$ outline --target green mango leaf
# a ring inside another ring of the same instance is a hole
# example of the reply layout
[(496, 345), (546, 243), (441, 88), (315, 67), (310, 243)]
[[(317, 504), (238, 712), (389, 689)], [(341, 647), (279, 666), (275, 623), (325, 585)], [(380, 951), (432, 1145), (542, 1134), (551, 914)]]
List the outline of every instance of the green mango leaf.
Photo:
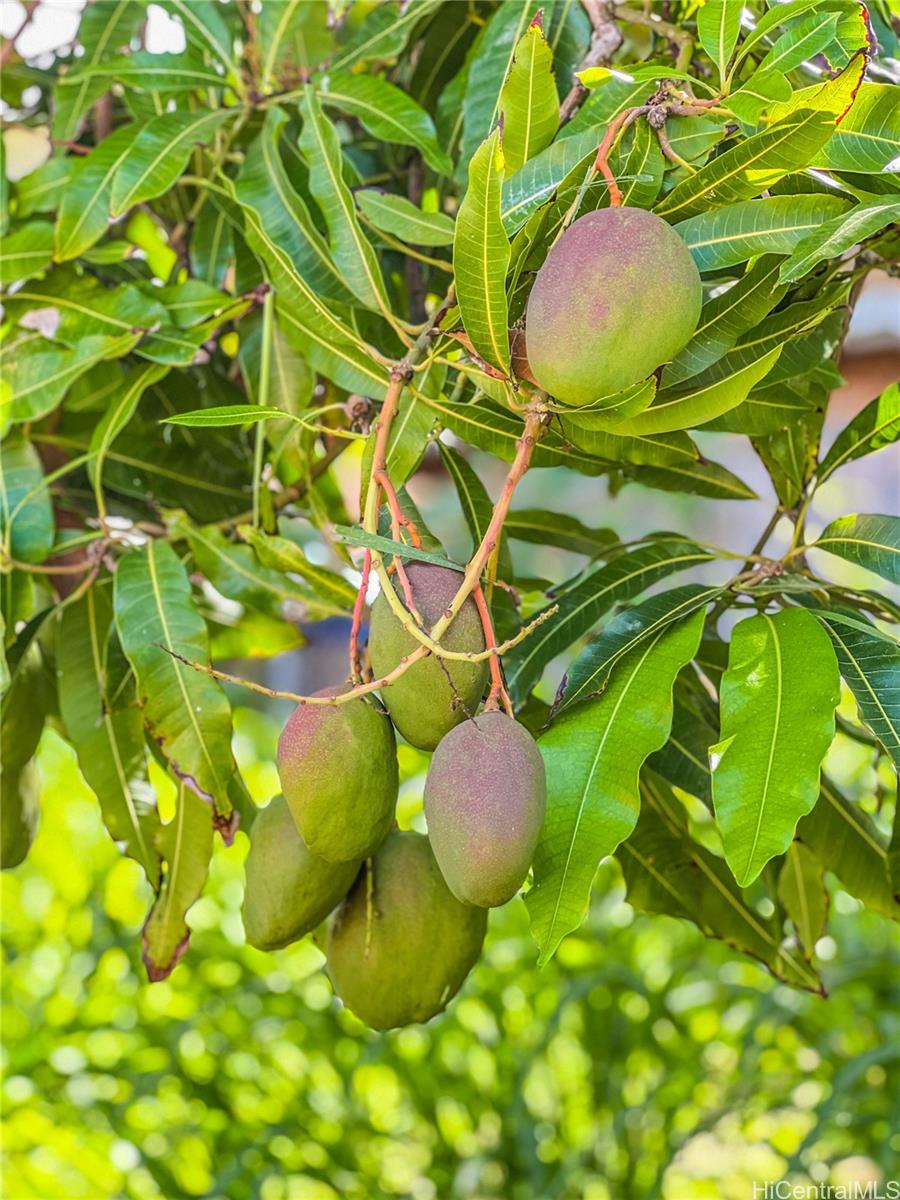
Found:
[(808, 961), (812, 959), (816, 943), (825, 931), (829, 906), (829, 895), (825, 885), (824, 871), (816, 855), (800, 841), (794, 840), (788, 848), (777, 882), (778, 897), (792, 923), (799, 943)]
[(230, 783), (236, 769), (231, 749), (231, 709), (223, 690), (213, 678), (182, 663), (174, 654), (205, 664), (208, 658), (208, 638), (206, 626), (193, 604), (188, 574), (167, 542), (152, 540), (144, 549), (131, 551), (118, 562), (115, 575), (115, 619), (123, 649), (134, 670), (146, 726), (177, 776), (205, 802), (207, 818), (227, 828), (232, 811)]
[(671, 388), (698, 374), (716, 362), (734, 346), (740, 336), (758, 325), (786, 294), (787, 286), (777, 286), (780, 259), (775, 255), (763, 255), (756, 260), (736, 283), (704, 304), (697, 329), (686, 347), (663, 369), (662, 380), (664, 388)]
[(820, 764), (835, 734), (834, 710), (841, 694), (837, 662), (827, 635), (810, 614), (798, 608), (741, 620), (732, 632), (728, 666), (721, 684), (721, 742), (710, 749), (714, 803), (727, 862), (740, 886), (750, 885), (773, 856), (787, 852), (799, 819), (811, 810), (818, 796)]
[(861, 55), (836, 78), (821, 85), (803, 107), (792, 110), (770, 128), (753, 135), (720, 155), (676, 186), (655, 209), (660, 216), (681, 221), (709, 208), (717, 208), (758, 195), (787, 173), (805, 166), (830, 137), (838, 120), (851, 102), (860, 81), (865, 64), (865, 57)]
[(213, 847), (213, 821), (210, 807), (185, 784), (179, 784), (175, 816), (170, 823), (160, 828), (155, 845), (166, 866), (159, 893), (143, 929), (143, 960), (150, 980), (156, 982), (167, 978), (187, 950), (190, 934), (186, 921), (187, 912), (200, 895), (205, 884)]
[(838, 196), (813, 194), (809, 195), (787, 195), (747, 201), (712, 210), (680, 222), (674, 227), (690, 250), (700, 272), (709, 272), (749, 260), (759, 254), (788, 254), (812, 231), (851, 207), (850, 202)]
[(825, 628), (832, 641), (842, 676), (856, 699), (861, 717), (879, 740), (900, 768), (900, 646), (897, 641), (861, 619), (853, 619), (841, 613), (806, 606)]
[(409, 3), (402, 3), (398, 0), (389, 0), (371, 11), (344, 48), (339, 50), (331, 64), (333, 70), (345, 69), (350, 66), (368, 61), (390, 59), (398, 55), (405, 47), (417, 25), (439, 4), (441, 0), (413, 0)]
[(110, 679), (111, 638), (114, 634), (111, 587), (95, 582), (82, 597), (62, 611), (57, 646), (60, 715), (76, 752), (83, 777), (97, 796), (109, 835), (124, 846), (125, 852), (140, 864), (154, 889), (159, 886), (160, 862), (153, 840), (159, 824), (147, 775), (146, 754), (142, 716), (136, 700), (134, 678), (125, 679), (124, 686)]
[(194, 91), (199, 88), (222, 87), (225, 81), (212, 65), (207, 66), (197, 54), (187, 51), (179, 53), (156, 53), (140, 51), (125, 54), (108, 61), (99, 63), (80, 72), (78, 78), (70, 84), (68, 76), (63, 76), (57, 83), (57, 93), (70, 86), (74, 86), (80, 78), (102, 78), (105, 91), (114, 80), (141, 93)]
[[(346, 605), (322, 599), (313, 591), (300, 586), (283, 571), (262, 566), (262, 556), (246, 545), (233, 544), (221, 531), (212, 526), (201, 527), (193, 525), (183, 514), (178, 514), (171, 524), (173, 535), (186, 539), (190, 547), (195, 566), (221, 594), (243, 605), (260, 611), (273, 618), (285, 619), (285, 605), (293, 606), (295, 615), (311, 621), (321, 620), (344, 613)], [(257, 532), (250, 527), (240, 527), (242, 533)], [(340, 584), (339, 577), (332, 576)], [(330, 574), (323, 570), (322, 576)]]
[(500, 216), (501, 183), (503, 175), (503, 157), (499, 130), (495, 130), (473, 156), (469, 169), (469, 184), (457, 216), (453, 254), (457, 296), (462, 321), (474, 348), (481, 358), (505, 374), (509, 372), (509, 322), (505, 283), (510, 254), (509, 245)]
[(165, 0), (166, 6), (179, 17), (185, 30), (188, 47), (194, 46), (201, 52), (210, 52), (227, 70), (226, 77), (230, 83), (240, 85), (240, 68), (234, 53), (234, 38), (228, 26), (224, 10), (218, 0)]
[[(76, 258), (96, 243), (108, 229), (113, 181), (120, 167), (130, 155), (145, 127), (142, 122), (134, 122), (121, 127), (104, 139), (74, 167), (60, 204), (55, 231), (55, 259), (60, 262)], [(66, 80), (64, 76), (58, 87)]]
[(197, 278), (214, 287), (224, 287), (229, 268), (234, 258), (234, 226), (229, 214), (217, 195), (213, 194), (195, 222), (190, 241), (190, 257), (192, 272)]
[(900, 518), (894, 516), (873, 514), (855, 514), (843, 517), (831, 522), (813, 544), (814, 548), (823, 550), (876, 573), (894, 583), (900, 583)]
[(765, 71), (757, 70), (740, 89), (728, 96), (728, 108), (745, 124), (752, 125), (758, 122), (762, 114), (776, 102), (787, 100), (791, 94), (791, 87), (787, 78), (780, 72), (774, 69)]
[[(284, 334), (277, 319), (271, 320), (269, 355), (268, 406), (278, 408), (283, 414), (296, 416), (307, 410), (312, 399), (316, 382), (314, 374), (305, 360), (290, 344)], [(259, 402), (259, 389), (262, 367), (265, 321), (261, 312), (257, 318), (247, 318), (243, 321), (239, 360), (246, 393), (251, 401)], [(272, 426), (273, 438), (277, 438), (282, 426)]]
[(164, 113), (148, 123), (128, 154), (117, 167), (112, 184), (110, 210), (112, 217), (118, 217), (132, 207), (162, 194), (172, 187), (183, 172), (194, 146), (208, 141), (225, 120), (234, 115), (231, 109), (197, 111), (179, 111)]
[(446, 175), (452, 175), (453, 165), (449, 157), (440, 147), (431, 117), (417, 102), (399, 88), (377, 76), (331, 71), (323, 80), (316, 93), (322, 105), (335, 108), (356, 118), (372, 136), (383, 141), (413, 147), (420, 151), (426, 163), (436, 171)]
[[(708, 759), (708, 748), (718, 740), (718, 730), (701, 710), (696, 693), (683, 686), (684, 673), (675, 686), (673, 719), (669, 738), (665, 745), (649, 757), (646, 764), (667, 782), (698, 798), (711, 809), (712, 805), (711, 774)], [(728, 874), (731, 887), (735, 886), (732, 877)]]
[(477, 45), (469, 66), (468, 77), (462, 104), (463, 133), (460, 155), (460, 164), (470, 163), (478, 148), (489, 136), (500, 114), (502, 88), (511, 70), (518, 45), (541, 5), (526, 0), (513, 0), (498, 7), (491, 16)]
[(700, 44), (718, 68), (720, 79), (724, 81), (729, 63), (737, 43), (741, 22), (741, 8), (727, 0), (707, 0), (697, 13), (697, 30)]
[(723, 594), (723, 587), (709, 587), (699, 584), (688, 584), (655, 595), (616, 614), (576, 658), (566, 673), (562, 710), (602, 693), (612, 670), (621, 657), (661, 630), (703, 608)]
[(515, 703), (523, 702), (549, 662), (589, 630), (601, 616), (610, 611), (614, 605), (634, 598), (653, 584), (674, 573), (713, 559), (714, 555), (689, 540), (675, 537), (652, 542), (611, 559), (608, 563), (592, 566), (555, 591), (553, 601), (559, 610), (503, 658), (508, 686)]
[(708, 937), (717, 938), (760, 961), (778, 979), (820, 993), (823, 987), (813, 969), (783, 939), (777, 917), (762, 918), (749, 898), (736, 885), (722, 860), (692, 840), (686, 814), (678, 798), (661, 780), (644, 771), (641, 782), (641, 814), (633, 834), (615, 851), (625, 878), (628, 902), (639, 910), (678, 917), (692, 922)]
[(28, 279), (45, 271), (52, 261), (54, 241), (53, 226), (45, 221), (30, 222), (4, 238), (0, 252), (0, 284), (4, 285)]
[(567, 136), (555, 142), (530, 160), (504, 182), (502, 190), (501, 215), (504, 228), (509, 236), (523, 226), (554, 194), (571, 176), (582, 179), (596, 155), (598, 136), (594, 126), (575, 136)]
[(780, 279), (786, 283), (800, 279), (810, 272), (815, 265), (824, 260), (835, 260), (853, 247), (892, 223), (900, 221), (900, 196), (886, 196), (867, 204), (863, 204), (826, 222), (814, 233), (801, 240), (781, 268)]
[(338, 132), (324, 114), (313, 86), (307, 85), (302, 108), (303, 124), (299, 145), (309, 169), (309, 188), (323, 215), (328, 231), (332, 259), (343, 280), (362, 304), (371, 309), (384, 312), (389, 307), (378, 259), (372, 246), (366, 239), (358, 220), (351, 191), (343, 179), (342, 154)]
[(129, 333), (116, 337), (86, 337), (73, 348), (60, 348), (42, 339), (28, 343), (16, 352), (14, 361), (7, 366), (4, 383), (8, 387), (9, 405), (8, 418), (14, 422), (32, 421), (47, 415), (57, 407), (74, 381), (99, 362), (123, 356), (137, 345), (142, 333)]
[[(239, 525), (237, 530), (240, 537), (251, 546), (261, 566), (268, 571), (291, 573), (301, 576), (333, 610), (344, 611), (351, 608), (356, 600), (357, 588), (334, 572), (311, 562), (297, 544), (285, 537), (266, 534), (254, 527), (247, 525)], [(290, 586), (290, 580), (284, 580), (282, 587)]]
[(602, 411), (585, 418), (579, 411), (574, 417), (559, 415), (559, 421), (563, 434), (575, 446), (607, 464), (629, 464), (657, 466), (679, 465), (696, 461), (699, 457), (699, 450), (685, 433), (678, 431), (662, 434), (623, 435), (619, 428), (629, 423), (625, 420), (612, 424), (611, 430), (596, 427), (603, 419)]
[(840, 17), (840, 13), (817, 13), (793, 24), (779, 38), (757, 66), (757, 72), (768, 71), (784, 74), (795, 69), (824, 51), (834, 39)]
[(86, 7), (78, 28), (78, 40), (84, 52), (80, 58), (73, 60), (74, 69), (58, 79), (54, 92), (53, 136), (61, 142), (73, 141), (79, 133), (84, 118), (91, 106), (109, 88), (109, 79), (104, 76), (102, 68), (110, 52), (125, 46), (145, 16), (143, 6), (134, 4), (132, 0), (115, 0), (106, 4)]
[(276, 293), (276, 307), (281, 326), (289, 342), (317, 370), (348, 390), (383, 399), (387, 386), (387, 371), (376, 366), (373, 354), (357, 333), (336, 314), (320, 297), (317, 290), (298, 273), (291, 257), (272, 230), (263, 213), (250, 204), (242, 202), (246, 221), (246, 234), (249, 245), (265, 262)]
[(777, 346), (747, 365), (737, 365), (737, 369), (719, 379), (708, 382), (696, 380), (692, 388), (682, 392), (666, 389), (659, 392), (653, 404), (641, 413), (616, 424), (615, 431), (635, 435), (645, 435), (669, 432), (699, 426), (734, 408), (744, 400), (754, 386), (770, 372), (781, 352), (781, 346)]
[(753, 28), (746, 33), (735, 57), (734, 70), (745, 59), (752, 49), (756, 48), (761, 40), (766, 37), (772, 38), (772, 31), (781, 25), (812, 10), (822, 8), (822, 0), (789, 0), (789, 2), (780, 4), (777, 8), (770, 9), (757, 20)]
[(860, 88), (853, 104), (831, 137), (812, 159), (812, 165), (820, 168), (865, 173), (876, 175), (888, 171), (896, 160), (900, 143), (900, 113), (897, 106), (895, 85), (865, 82)]
[(662, 466), (638, 466), (629, 470), (629, 474), (638, 482), (648, 487), (726, 500), (741, 500), (758, 499), (757, 494), (746, 483), (720, 464), (704, 459), (700, 461), (684, 461), (677, 463), (668, 463)]
[(814, 412), (816, 405), (814, 399), (794, 391), (786, 383), (770, 383), (768, 376), (740, 405), (710, 422), (704, 427), (705, 431), (741, 433), (754, 438), (762, 438), (788, 428), (795, 422), (800, 423), (805, 416)]
[[(244, 208), (258, 214), (267, 244), (273, 244), (287, 256), (278, 260), (292, 265), (292, 273), (316, 294), (328, 300), (351, 301), (352, 294), (331, 256), (328, 246), (316, 227), (305, 202), (293, 187), (279, 152), (279, 140), (288, 115), (281, 109), (274, 105), (268, 109), (262, 130), (250, 146), (235, 187), (236, 198)], [(268, 263), (272, 256), (263, 252), (262, 256)]]
[(822, 866), (836, 875), (846, 890), (873, 911), (896, 921), (900, 919), (900, 899), (892, 890), (888, 859), (889, 842), (870, 816), (857, 805), (844, 797), (830, 780), (824, 777), (820, 797), (813, 811), (801, 820), (797, 828), (797, 838), (814, 851)]
[(604, 557), (618, 542), (618, 536), (613, 530), (604, 528), (596, 529), (589, 527), (572, 515), (540, 509), (512, 509), (504, 523), (504, 533), (510, 538), (539, 545), (548, 544), (593, 558)]
[(310, 68), (327, 59), (332, 50), (332, 34), (329, 24), (330, 11), (327, 0), (284, 0), (279, 5), (262, 5), (258, 18), (259, 42), (264, 51), (260, 75), (260, 90), (264, 93), (269, 91), (279, 66), (286, 60), (301, 67)]
[(691, 659), (699, 643), (703, 622), (702, 612), (655, 635), (619, 661), (602, 696), (561, 714), (537, 742), (546, 766), (548, 785), (547, 813), (534, 860), (534, 885), (526, 897), (533, 936), (540, 947), (540, 964), (549, 960), (566, 934), (578, 927), (586, 916), (592, 882), (599, 862), (631, 834), (639, 816), (639, 771), (647, 756), (665, 743), (672, 721), (672, 689), (677, 672)]
[(817, 484), (820, 485), (845, 463), (850, 462), (893, 444), (900, 436), (900, 385), (892, 384), (878, 397), (863, 408), (838, 435), (817, 469)]
[[(474, 447), (488, 451), (504, 461), (512, 461), (523, 429), (521, 417), (487, 404), (473, 404), (455, 403), (441, 396), (439, 400), (426, 402), (438, 415), (440, 423)], [(571, 444), (552, 429), (544, 431), (532, 455), (531, 467), (567, 466), (587, 475), (601, 474), (607, 467)]]
[(633, 128), (632, 143), (625, 161), (621, 179), (622, 205), (651, 209), (659, 194), (665, 171), (665, 159), (655, 132), (646, 121), (639, 121)]
[(504, 174), (511, 175), (553, 141), (559, 121), (559, 103), (553, 69), (553, 53), (545, 37), (539, 18), (535, 17), (516, 45), (513, 61), (500, 93), (499, 106), (503, 124), (502, 140), (504, 159)]
[(443, 213), (425, 213), (404, 197), (363, 187), (354, 193), (356, 204), (368, 221), (380, 231), (394, 235), (411, 244), (423, 246), (437, 246), (452, 245), (454, 238), (454, 221)]
[(162, 365), (146, 363), (129, 372), (121, 392), (110, 405), (94, 428), (88, 451), (93, 457), (87, 469), (94, 489), (99, 511), (103, 512), (105, 508), (103, 496), (103, 477), (105, 461), (110, 448), (118, 436), (131, 420), (146, 389), (166, 375), (169, 368)]
[(42, 563), (47, 557), (54, 544), (55, 526), (50, 490), (44, 485), (44, 470), (38, 453), (20, 431), (14, 431), (2, 444), (2, 470), (0, 474), (0, 526), (2, 530), (4, 551), (15, 560), (28, 563)]
[(334, 532), (336, 539), (344, 544), (363, 547), (374, 550), (383, 555), (394, 555), (404, 560), (424, 562), (454, 570), (461, 573), (465, 570), (464, 566), (452, 561), (443, 554), (406, 544), (378, 534), (371, 533), (358, 527), (335, 525)]
[(252, 404), (235, 404), (237, 405), (218, 406), (181, 413), (163, 419), (161, 423), (192, 427), (211, 427), (215, 428), (252, 425), (270, 419), (283, 419), (290, 415), (278, 407)]
[(53, 213), (58, 207), (74, 166), (72, 158), (64, 156), (54, 156), (37, 169), (16, 183), (16, 196), (18, 216), (24, 218), (39, 213)]

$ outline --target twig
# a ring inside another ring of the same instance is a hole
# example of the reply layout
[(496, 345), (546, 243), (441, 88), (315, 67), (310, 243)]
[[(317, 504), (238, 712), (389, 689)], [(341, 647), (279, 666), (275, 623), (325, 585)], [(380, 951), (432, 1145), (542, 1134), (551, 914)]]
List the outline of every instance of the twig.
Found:
[(622, 43), (623, 36), (604, 0), (582, 0), (583, 6), (591, 22), (593, 32), (588, 50), (576, 70), (576, 78), (560, 107), (559, 125), (563, 125), (573, 117), (588, 94), (588, 90), (577, 77), (577, 74), (590, 68), (600, 66), (610, 61)]
[[(190, 659), (174, 651), (161, 643), (156, 643), (157, 647), (189, 668), (212, 677), (276, 699), (286, 699), (298, 704), (325, 705), (340, 705), (389, 686), (399, 678), (415, 663), (428, 656), (430, 652), (427, 646), (419, 645), (408, 655), (402, 658), (392, 670), (383, 676), (365, 683), (359, 683), (348, 690), (331, 697), (300, 695), (292, 692), (276, 690)], [(520, 643), (548, 619), (558, 613), (558, 606), (554, 605), (537, 616), (516, 635), (505, 642), (481, 652), (449, 655), (443, 657), (461, 658), (476, 662), (502, 655)]]
[(675, 152), (671, 145), (666, 132), (664, 126), (659, 126), (655, 129), (660, 148), (667, 159), (675, 165), (685, 169), (688, 173), (692, 174), (696, 173), (696, 169), (682, 157)]
[(362, 682), (362, 673), (359, 646), (359, 637), (361, 622), (367, 594), (372, 562), (371, 550), (366, 550), (364, 557), (360, 584), (353, 612), (349, 644), (350, 674), (352, 680), (356, 682)]
[[(505, 686), (499, 657), (495, 654), (490, 659), (491, 688), (485, 703), (485, 710), (490, 711), (498, 708), (501, 702), (508, 715), (512, 717), (514, 712), (511, 701)], [(496, 637), (491, 614), (481, 584), (477, 583), (472, 593), (480, 618), (487, 648), (493, 650), (496, 646)]]

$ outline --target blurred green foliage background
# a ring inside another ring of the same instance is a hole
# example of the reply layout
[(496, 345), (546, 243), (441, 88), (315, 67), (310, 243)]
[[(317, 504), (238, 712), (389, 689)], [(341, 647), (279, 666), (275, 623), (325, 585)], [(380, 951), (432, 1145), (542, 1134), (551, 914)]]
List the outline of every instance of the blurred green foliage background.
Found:
[[(192, 948), (167, 982), (148, 985), (141, 961), (139, 931), (150, 897), (136, 864), (118, 856), (69, 750), (48, 730), (41, 745), (42, 827), (26, 864), (1, 878), (4, 927), (4, 1198), (260, 1198), (264, 1200), (443, 1200), (448, 1197), (514, 1200), (746, 1199), (756, 1182), (789, 1176), (803, 1182), (891, 1179), (900, 1161), (900, 961), (895, 930), (839, 890), (833, 895), (831, 931), (817, 949), (831, 997), (826, 1000), (778, 985), (760, 968), (674, 919), (638, 916), (625, 901), (616, 864), (602, 866), (589, 921), (540, 972), (521, 900), (492, 913), (486, 953), (448, 1012), (426, 1026), (375, 1036), (339, 1007), (310, 940), (269, 956), (245, 946), (240, 917), (246, 837), (217, 849), (208, 892), (191, 910)], [(239, 710), (240, 762), (258, 803), (274, 794), (275, 720), (250, 709)], [(400, 823), (417, 823), (424, 759), (404, 747)], [(852, 754), (839, 766), (864, 803), (875, 772)]]

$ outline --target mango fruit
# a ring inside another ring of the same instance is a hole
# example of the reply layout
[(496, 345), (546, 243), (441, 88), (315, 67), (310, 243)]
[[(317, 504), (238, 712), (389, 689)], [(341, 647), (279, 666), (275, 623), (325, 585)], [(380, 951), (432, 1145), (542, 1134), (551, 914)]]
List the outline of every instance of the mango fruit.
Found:
[[(440, 660), (430, 655), (412, 666), (383, 692), (384, 702), (396, 727), (411, 744), (424, 750), (433, 750), (447, 731), (476, 711), (487, 682), (488, 668), (486, 661)], [(382, 593), (372, 607), (369, 640), (370, 660), (376, 679), (388, 673), (420, 644), (402, 626)], [(440, 618), (458, 590), (462, 577), (461, 573), (436, 565), (414, 562), (405, 567), (416, 606), (429, 629)], [(449, 650), (478, 653), (485, 649), (484, 635), (475, 602), (469, 596), (440, 641)]]
[[(312, 854), (335, 863), (358, 861), (370, 855), (381, 843), (391, 827), (399, 784), (395, 737), (389, 716), (370, 697), (359, 697), (339, 705), (299, 704), (285, 725), (278, 743), (277, 764), (283, 794), (301, 837)], [(333, 696), (347, 689), (338, 687), (324, 690), (316, 695)]]
[(487, 911), (464, 905), (453, 896), (442, 877), (427, 838), (418, 833), (394, 831), (362, 871), (332, 920), (327, 947), (327, 967), (338, 996), (355, 1015), (374, 1029), (383, 1030), (427, 1020), (443, 1010), (459, 988), (480, 954), (486, 928)]
[(298, 833), (288, 805), (282, 796), (278, 796), (256, 814), (250, 832), (251, 844), (245, 867), (246, 880), (242, 916), (248, 944), (262, 950), (274, 950), (290, 944), (315, 929), (343, 899), (359, 872), (360, 862), (330, 863), (312, 854)]
[(687, 344), (696, 329), (702, 301), (701, 278), (688, 248), (671, 226), (655, 214), (638, 208), (617, 207), (597, 210), (577, 219), (561, 236), (538, 271), (527, 303), (526, 322), (527, 355), (530, 368), (541, 387), (563, 403), (579, 407), (636, 383), (673, 358)]
[(531, 734), (520, 724), (499, 710), (484, 713), (448, 732), (432, 757), (425, 785), (424, 800), (429, 837), (436, 860), (450, 890), (463, 903), (485, 907), (502, 905), (515, 895), (526, 878), (533, 859), (546, 809), (546, 780), (543, 759)]

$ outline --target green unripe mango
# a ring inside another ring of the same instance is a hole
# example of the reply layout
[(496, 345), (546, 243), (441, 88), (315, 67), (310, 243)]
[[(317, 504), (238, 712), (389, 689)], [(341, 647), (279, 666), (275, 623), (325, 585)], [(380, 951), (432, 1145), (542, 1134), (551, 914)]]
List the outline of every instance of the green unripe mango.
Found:
[(296, 941), (317, 927), (341, 901), (351, 887), (360, 867), (359, 861), (332, 864), (312, 854), (300, 836), (285, 799), (279, 795), (255, 816), (250, 833), (251, 844), (245, 867), (246, 881), (242, 914), (248, 944), (262, 950), (275, 950)]
[[(368, 698), (360, 697), (339, 705), (299, 704), (284, 726), (278, 745), (277, 766), (284, 796), (302, 839), (313, 854), (330, 862), (360, 861), (378, 848), (391, 827), (399, 784), (395, 737), (390, 719), (380, 706)], [(334, 696), (347, 688), (330, 688), (316, 694)]]
[[(432, 751), (448, 731), (476, 711), (486, 685), (488, 673), (487, 663), (461, 660), (439, 660), (430, 655), (414, 664), (383, 692), (384, 701), (397, 728), (413, 746)], [(379, 595), (372, 608), (369, 641), (370, 661), (376, 678), (385, 675), (420, 644), (404, 629), (384, 595)], [(427, 627), (431, 627), (441, 618), (460, 586), (462, 575), (448, 568), (417, 562), (405, 566), (415, 603)], [(477, 653), (485, 649), (484, 635), (475, 602), (469, 596), (440, 641), (448, 650)]]
[(546, 805), (546, 780), (543, 759), (531, 734), (520, 724), (501, 711), (490, 710), (448, 732), (435, 751), (426, 779), (424, 800), (429, 836), (436, 860), (451, 891), (461, 902), (490, 908), (508, 902), (522, 886), (531, 865), (544, 818)]
[(373, 1029), (382, 1030), (428, 1020), (443, 1010), (459, 988), (480, 954), (486, 928), (487, 911), (464, 905), (453, 896), (442, 877), (427, 838), (415, 832), (393, 832), (367, 866), (362, 869), (354, 885), (336, 913), (329, 934), (327, 950), (328, 970), (338, 995), (351, 1011)]
[(553, 247), (537, 274), (528, 301), (526, 320), (527, 355), (531, 371), (541, 387), (559, 400), (574, 406), (584, 405), (636, 383), (673, 358), (687, 344), (696, 329), (702, 301), (701, 278), (688, 248), (671, 226), (654, 214), (638, 208), (619, 207), (596, 210), (576, 220)]

